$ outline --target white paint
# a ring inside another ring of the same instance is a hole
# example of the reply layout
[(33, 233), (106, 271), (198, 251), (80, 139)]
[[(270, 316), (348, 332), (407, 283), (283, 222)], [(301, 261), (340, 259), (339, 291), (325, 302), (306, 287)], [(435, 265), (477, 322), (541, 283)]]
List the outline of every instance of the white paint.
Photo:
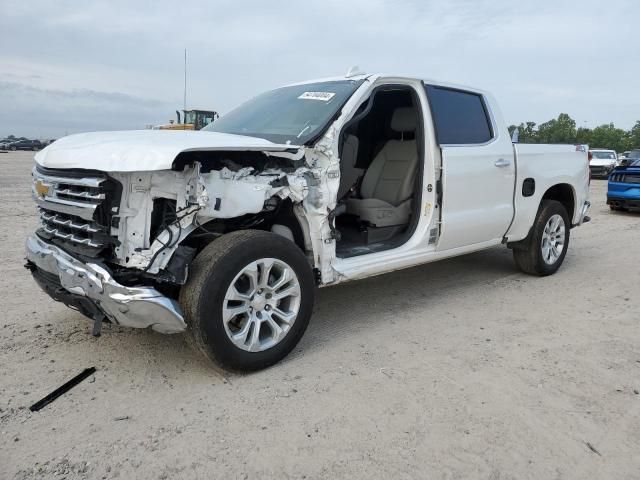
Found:
[[(542, 197), (547, 190), (557, 184), (569, 184), (573, 191), (575, 208), (571, 223), (577, 225), (580, 221), (580, 210), (585, 201), (589, 201), (589, 176), (588, 159), (586, 151), (579, 151), (572, 145), (515, 144), (518, 169), (516, 188), (515, 214), (513, 223), (505, 236), (508, 241), (517, 241), (526, 237), (534, 221)], [(534, 178), (536, 183), (535, 195), (524, 198), (521, 194), (523, 181), (527, 178)]]
[(276, 144), (261, 138), (205, 131), (163, 130), (136, 130), (132, 131), (97, 132), (72, 135), (59, 139), (35, 155), (36, 163), (48, 168), (69, 168), (90, 169), (113, 172), (153, 171), (170, 169), (174, 160), (180, 152), (195, 151), (255, 151), (274, 152), (295, 151), (300, 147), (293, 145)]
[[(516, 162), (514, 158), (513, 145), (501, 117), (495, 108), (491, 108), (490, 119), (492, 123), (493, 137), (491, 141), (481, 145), (442, 145), (442, 163), (443, 205), (441, 235), (436, 249), (440, 251), (486, 242), (501, 241), (513, 218), (514, 183), (516, 175)], [(493, 106), (493, 101), (485, 95), (485, 104)]]
[[(166, 265), (176, 247), (197, 225), (216, 218), (230, 218), (260, 212), (271, 197), (289, 198), (294, 204), (294, 212), (301, 224), (311, 264), (319, 271), (322, 285), (383, 273), (491, 247), (505, 240), (516, 241), (525, 238), (533, 222), (542, 196), (548, 188), (563, 182), (571, 185), (576, 207), (572, 223), (579, 224), (581, 207), (588, 198), (588, 168), (585, 147), (546, 145), (512, 145), (498, 108), (491, 96), (477, 89), (461, 88), (483, 95), (491, 114), (496, 138), (487, 144), (470, 146), (437, 145), (427, 97), (421, 79), (370, 74), (343, 107), (341, 114), (312, 148), (280, 145), (257, 138), (211, 132), (161, 131), (110, 132), (76, 135), (59, 140), (36, 156), (39, 165), (55, 168), (90, 168), (108, 172), (124, 184), (120, 213), (121, 223), (111, 231), (122, 242), (116, 253), (120, 264), (156, 273)], [(424, 165), (422, 182), (425, 188), (414, 201), (420, 206), (418, 222), (411, 239), (397, 248), (346, 259), (338, 259), (327, 214), (335, 208), (339, 179), (338, 145), (341, 131), (361, 104), (366, 101), (376, 87), (387, 84), (402, 84), (414, 90), (422, 113)], [(291, 174), (278, 170), (255, 172), (250, 168), (233, 171), (226, 169), (201, 174), (198, 164), (177, 173), (169, 170), (176, 156), (182, 151), (259, 151), (295, 160), (305, 159), (305, 164)], [(149, 231), (152, 200), (157, 197), (176, 199), (178, 210), (184, 209), (179, 226), (172, 226), (150, 244)], [(522, 181), (529, 176), (536, 179), (536, 193), (530, 197), (521, 197)], [(435, 186), (438, 179), (443, 180), (444, 202), (439, 206)], [(438, 232), (435, 243), (428, 243), (431, 231)], [(306, 92), (313, 101), (319, 92)], [(163, 247), (173, 237), (171, 249)], [(496, 166), (497, 161), (508, 162), (503, 167)], [(436, 82), (428, 82), (436, 85), (451, 86)], [(148, 262), (157, 255), (154, 265)]]

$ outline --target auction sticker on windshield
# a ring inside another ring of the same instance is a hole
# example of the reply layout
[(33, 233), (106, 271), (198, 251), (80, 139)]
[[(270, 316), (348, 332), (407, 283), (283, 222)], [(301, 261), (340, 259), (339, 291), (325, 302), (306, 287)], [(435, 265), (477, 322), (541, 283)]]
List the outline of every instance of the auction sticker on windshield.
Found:
[(324, 101), (328, 101), (332, 99), (336, 94), (332, 92), (304, 92), (297, 98), (304, 99)]

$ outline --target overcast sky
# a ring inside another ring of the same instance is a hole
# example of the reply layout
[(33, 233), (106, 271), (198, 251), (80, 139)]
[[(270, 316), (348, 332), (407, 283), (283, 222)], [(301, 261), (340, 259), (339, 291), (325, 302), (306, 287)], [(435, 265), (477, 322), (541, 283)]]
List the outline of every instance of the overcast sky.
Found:
[(640, 41), (637, 36), (640, 13), (639, 0), (423, 0), (223, 1), (61, 1), (0, 0), (0, 137), (11, 134), (48, 138), (83, 131), (143, 128), (149, 124), (166, 123), (183, 104), (183, 49), (188, 48), (188, 106), (225, 111), (261, 91), (300, 80), (344, 74), (354, 63), (367, 72), (399, 73), (471, 85), (490, 90), (500, 102), (507, 122), (545, 121), (566, 111), (581, 125), (592, 127), (611, 122), (628, 129), (640, 118)]

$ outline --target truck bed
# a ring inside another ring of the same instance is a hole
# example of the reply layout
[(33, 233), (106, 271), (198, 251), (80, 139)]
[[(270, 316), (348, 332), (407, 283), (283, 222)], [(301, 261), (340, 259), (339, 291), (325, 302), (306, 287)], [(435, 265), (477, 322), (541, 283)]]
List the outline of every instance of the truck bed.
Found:
[[(526, 237), (534, 221), (541, 200), (546, 191), (553, 186), (559, 184), (566, 184), (570, 188), (573, 195), (574, 207), (571, 221), (573, 225), (579, 223), (581, 207), (588, 198), (588, 182), (589, 176), (588, 147), (583, 145), (519, 144), (514, 144), (514, 153), (516, 161), (516, 179), (514, 195), (514, 220), (507, 233), (506, 238), (511, 242), (520, 240)], [(535, 183), (535, 189), (533, 194), (529, 196), (523, 196), (523, 184), (526, 179), (533, 179)], [(585, 186), (577, 192), (575, 186)]]

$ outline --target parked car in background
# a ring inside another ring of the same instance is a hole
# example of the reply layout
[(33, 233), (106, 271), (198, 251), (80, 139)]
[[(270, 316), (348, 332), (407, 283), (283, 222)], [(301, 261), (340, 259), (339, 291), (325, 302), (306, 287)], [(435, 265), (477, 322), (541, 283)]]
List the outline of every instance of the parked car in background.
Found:
[(607, 197), (607, 203), (612, 210), (625, 210), (640, 208), (640, 150), (629, 151), (629, 156), (624, 163), (616, 167), (609, 178)]
[(8, 149), (9, 145), (13, 143), (17, 142), (21, 140), (27, 140), (26, 138), (22, 137), (17, 138), (15, 137), (10, 136), (0, 139), (0, 149)]
[(636, 160), (640, 159), (640, 149), (636, 149), (631, 151), (625, 152), (625, 154), (623, 158), (619, 158), (619, 165), (623, 166), (631, 163), (635, 160)]
[(43, 149), (43, 144), (38, 140), (22, 140), (8, 144), (5, 148), (12, 151), (19, 150), (29, 150), (34, 151)]
[(606, 178), (618, 164), (618, 159), (617, 154), (614, 150), (600, 149), (590, 149), (591, 159), (589, 164), (591, 175), (592, 177), (597, 178), (595, 177)]

